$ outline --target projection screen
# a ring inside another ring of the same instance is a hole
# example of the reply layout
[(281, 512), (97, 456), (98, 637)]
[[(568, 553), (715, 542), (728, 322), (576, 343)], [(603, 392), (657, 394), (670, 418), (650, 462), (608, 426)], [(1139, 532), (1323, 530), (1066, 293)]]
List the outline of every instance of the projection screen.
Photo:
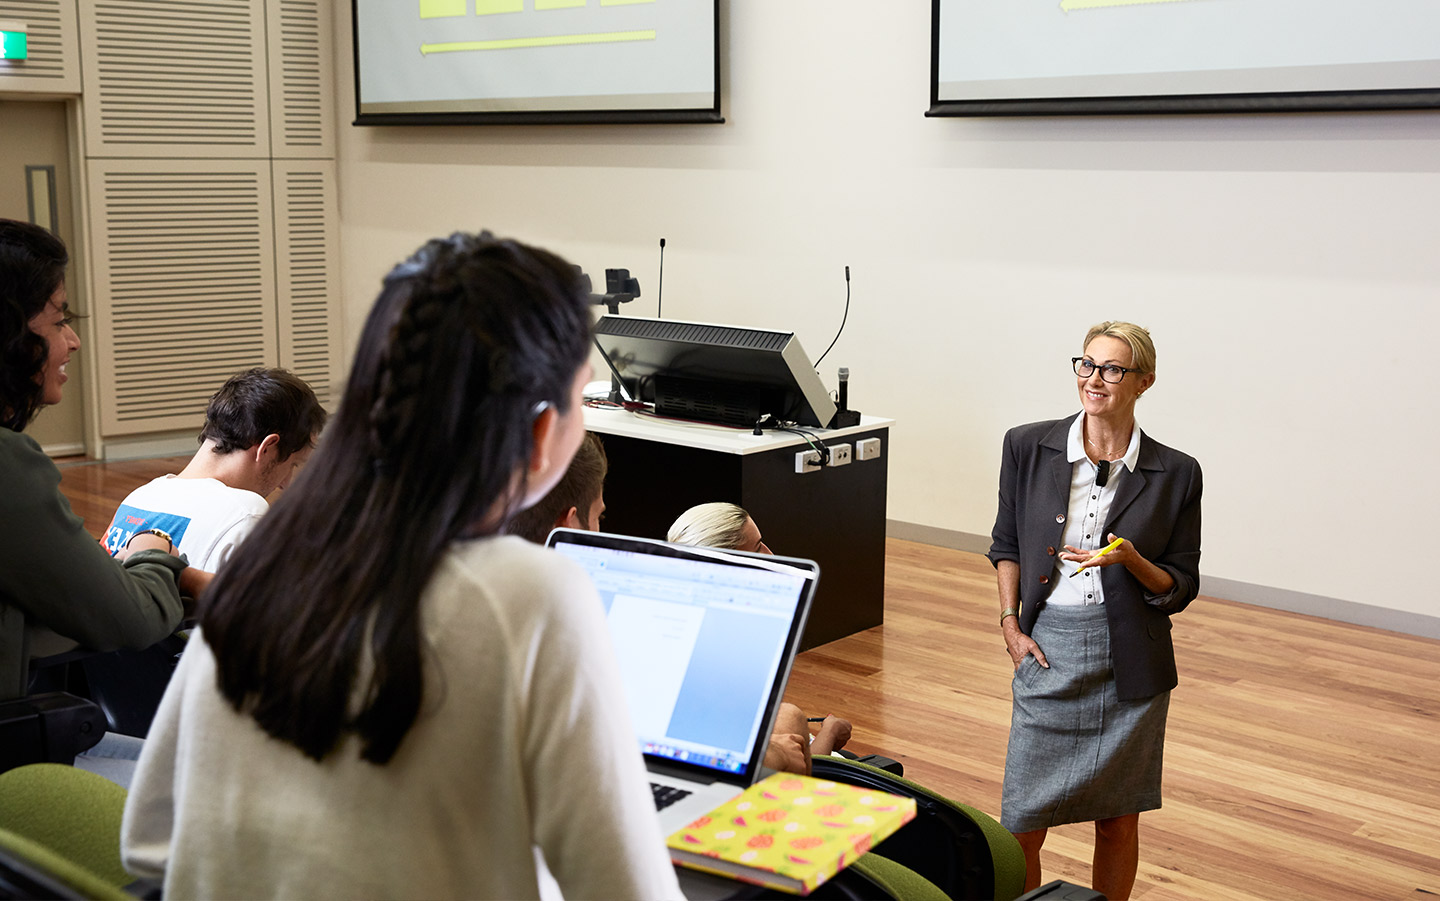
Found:
[(1440, 107), (1440, 4), (1433, 0), (1367, 0), (1363, 3), (1317, 3), (1312, 0), (932, 0), (931, 116), (1334, 110)]
[(595, 122), (721, 122), (717, 0), (352, 0), (358, 125), (473, 123), (483, 124)]

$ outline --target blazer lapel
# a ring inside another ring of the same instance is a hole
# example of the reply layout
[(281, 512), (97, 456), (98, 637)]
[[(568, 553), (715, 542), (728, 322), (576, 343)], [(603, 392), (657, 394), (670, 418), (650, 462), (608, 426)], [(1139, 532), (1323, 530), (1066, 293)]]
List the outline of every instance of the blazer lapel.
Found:
[(1058, 422), (1045, 436), (1040, 443), (1042, 447), (1054, 452), (1047, 465), (1052, 477), (1054, 494), (1059, 504), (1059, 511), (1064, 512), (1068, 506), (1073, 466), (1067, 459), (1067, 451), (1069, 430), (1074, 417)]
[(1117, 487), (1107, 518), (1106, 531), (1113, 531), (1113, 525), (1129, 505), (1141, 494), (1147, 483), (1146, 470), (1164, 470), (1152, 451), (1149, 441), (1142, 433), (1141, 443), (1135, 472), (1126, 474)]

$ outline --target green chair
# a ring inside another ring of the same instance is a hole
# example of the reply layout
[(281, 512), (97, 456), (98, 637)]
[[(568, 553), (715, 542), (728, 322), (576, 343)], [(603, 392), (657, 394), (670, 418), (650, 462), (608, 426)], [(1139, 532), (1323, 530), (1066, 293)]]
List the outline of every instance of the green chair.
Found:
[(124, 870), (119, 853), (120, 828), (126, 797), (126, 790), (100, 776), (71, 766), (39, 762), (0, 773), (0, 848), (73, 887), (80, 896), (130, 898), (124, 888), (136, 880)]
[(41, 844), (9, 830), (0, 828), (0, 898), (17, 899), (59, 898), (64, 899), (99, 899), (103, 901), (135, 901), (133, 895)]
[(847, 872), (861, 875), (877, 889), (897, 901), (949, 901), (949, 896), (932, 882), (914, 871), (878, 853), (870, 852), (860, 857), (850, 865)]
[(986, 813), (934, 793), (920, 784), (861, 762), (820, 755), (811, 759), (815, 777), (882, 790), (916, 799), (917, 817), (877, 846), (867, 857), (881, 856), (903, 866), (934, 885), (949, 898), (1012, 901), (1023, 893), (1026, 867), (1020, 845), (1012, 834)]

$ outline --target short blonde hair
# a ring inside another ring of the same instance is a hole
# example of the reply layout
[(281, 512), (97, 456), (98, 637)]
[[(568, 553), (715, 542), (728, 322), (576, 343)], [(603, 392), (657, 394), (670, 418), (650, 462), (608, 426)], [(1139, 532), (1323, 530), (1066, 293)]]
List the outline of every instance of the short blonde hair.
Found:
[(1082, 354), (1094, 338), (1101, 336), (1111, 337), (1126, 343), (1132, 351), (1132, 368), (1136, 369), (1142, 374), (1150, 374), (1156, 372), (1156, 352), (1149, 331), (1143, 327), (1129, 322), (1119, 321), (1105, 321), (1091, 327), (1085, 337), (1082, 347)]
[(747, 511), (735, 504), (724, 502), (697, 505), (682, 513), (671, 526), (667, 535), (667, 541), (685, 545), (729, 549), (739, 549), (743, 542), (744, 525), (751, 519)]

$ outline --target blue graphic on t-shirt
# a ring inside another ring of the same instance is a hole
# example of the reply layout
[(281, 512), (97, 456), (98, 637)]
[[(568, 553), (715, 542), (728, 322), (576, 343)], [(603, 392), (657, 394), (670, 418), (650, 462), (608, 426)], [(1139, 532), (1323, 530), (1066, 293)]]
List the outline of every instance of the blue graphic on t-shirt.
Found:
[(158, 529), (170, 535), (177, 549), (191, 521), (189, 517), (168, 513), (149, 511), (132, 506), (122, 504), (118, 509), (102, 542), (109, 553), (113, 556), (138, 532), (150, 529)]

